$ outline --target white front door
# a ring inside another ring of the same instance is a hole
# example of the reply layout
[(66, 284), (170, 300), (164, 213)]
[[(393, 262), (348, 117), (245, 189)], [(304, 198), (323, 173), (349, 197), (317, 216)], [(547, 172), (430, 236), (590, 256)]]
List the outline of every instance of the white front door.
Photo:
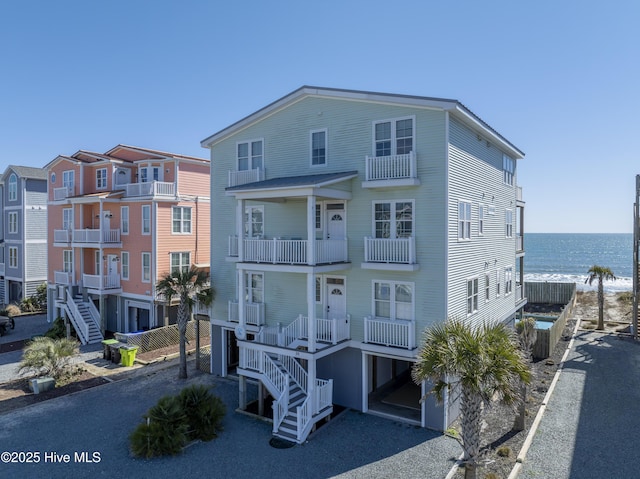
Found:
[(343, 240), (346, 236), (346, 227), (345, 214), (344, 210), (327, 210), (327, 239)]
[(346, 317), (346, 291), (343, 279), (337, 279), (327, 278), (327, 319), (344, 318)]

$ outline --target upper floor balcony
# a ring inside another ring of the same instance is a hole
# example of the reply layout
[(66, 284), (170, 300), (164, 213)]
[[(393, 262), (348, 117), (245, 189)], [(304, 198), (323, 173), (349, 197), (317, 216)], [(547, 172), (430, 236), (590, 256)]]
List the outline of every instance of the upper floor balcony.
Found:
[(59, 201), (59, 200), (63, 200), (74, 195), (74, 187), (72, 186), (67, 186), (63, 187), (55, 188), (53, 192), (54, 196), (54, 200)]
[(417, 166), (416, 155), (413, 151), (406, 154), (392, 155), (379, 157), (369, 156), (365, 156), (365, 180), (362, 184), (362, 188), (396, 187), (399, 186), (416, 186), (420, 184), (417, 174)]
[(395, 320), (384, 318), (364, 317), (364, 342), (373, 344), (406, 349), (410, 350), (416, 348), (416, 325), (414, 320)]
[(265, 179), (265, 170), (262, 168), (254, 168), (256, 169), (237, 171), (228, 171), (228, 187), (230, 187), (261, 181)]
[(378, 238), (364, 237), (364, 263), (360, 266), (365, 269), (378, 269), (391, 270), (414, 271), (418, 269), (416, 258), (415, 236), (400, 238)]
[[(259, 303), (245, 302), (244, 304), (245, 322), (247, 325), (260, 326), (265, 324), (265, 303)], [(238, 301), (230, 300), (228, 303), (228, 321), (239, 323), (239, 305)]]
[(71, 272), (61, 271), (54, 271), (54, 280), (55, 284), (69, 286), (73, 284), (73, 276)]
[(314, 265), (344, 262), (348, 261), (347, 248), (348, 244), (346, 239), (333, 240), (329, 239), (321, 240), (314, 240), (314, 253), (310, 252), (310, 241), (299, 239), (283, 239), (279, 238), (265, 239), (245, 238), (242, 243), (243, 247), (242, 257), (240, 259), (238, 236), (229, 236), (229, 257), (237, 257), (241, 262), (298, 265)]
[(121, 242), (120, 229), (98, 229), (86, 228), (84, 229), (74, 229), (70, 230), (64, 229), (58, 230), (54, 230), (54, 243), (61, 243), (68, 244), (72, 243), (77, 246), (86, 245), (94, 246), (103, 244), (113, 247), (121, 247)]
[(5, 263), (0, 263), (0, 276), (4, 276), (5, 274)]
[(175, 182), (149, 181), (151, 182), (128, 183), (120, 186), (125, 189), (125, 197), (139, 197), (143, 196), (160, 197), (174, 197), (176, 193)]
[(115, 274), (105, 275), (95, 275), (83, 274), (83, 286), (89, 289), (98, 291), (99, 292), (113, 292), (113, 293), (121, 291), (121, 280), (120, 275)]

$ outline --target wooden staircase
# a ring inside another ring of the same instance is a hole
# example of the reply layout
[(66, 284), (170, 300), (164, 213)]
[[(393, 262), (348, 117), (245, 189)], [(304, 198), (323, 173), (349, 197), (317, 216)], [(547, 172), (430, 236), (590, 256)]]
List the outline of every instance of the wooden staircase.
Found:
[(80, 340), (83, 345), (97, 343), (103, 340), (104, 338), (91, 310), (93, 305), (83, 300), (82, 296), (75, 296), (67, 295), (67, 299), (64, 308)]

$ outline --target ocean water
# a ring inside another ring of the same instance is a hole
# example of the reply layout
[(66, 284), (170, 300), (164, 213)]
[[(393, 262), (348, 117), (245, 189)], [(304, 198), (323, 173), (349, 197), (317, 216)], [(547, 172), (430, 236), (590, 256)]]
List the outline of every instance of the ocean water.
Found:
[(606, 281), (604, 285), (605, 291), (612, 292), (632, 290), (633, 250), (633, 234), (586, 234), (544, 233), (525, 233), (524, 244), (525, 249), (524, 266), (524, 281), (576, 282), (579, 290), (594, 290), (598, 287), (596, 282), (591, 286), (585, 284), (589, 268), (594, 265), (607, 267), (612, 270), (617, 279), (613, 281)]

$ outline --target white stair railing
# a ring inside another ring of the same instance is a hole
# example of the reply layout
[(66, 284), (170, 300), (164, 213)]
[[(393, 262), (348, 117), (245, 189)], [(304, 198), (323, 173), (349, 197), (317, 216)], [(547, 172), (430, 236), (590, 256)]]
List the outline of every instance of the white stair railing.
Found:
[(100, 318), (100, 314), (93, 301), (88, 301), (84, 303), (88, 306), (87, 307), (92, 319), (95, 325), (98, 330), (101, 330), (100, 324), (101, 322)]
[(282, 363), (283, 367), (294, 381), (302, 390), (307, 395), (308, 374), (302, 366), (294, 357), (283, 355), (278, 355), (278, 360)]
[(72, 299), (71, 291), (69, 290), (67, 293), (67, 298), (66, 307), (69, 314), (69, 317), (80, 338), (82, 344), (87, 344), (89, 339), (89, 328), (78, 308), (77, 304)]

